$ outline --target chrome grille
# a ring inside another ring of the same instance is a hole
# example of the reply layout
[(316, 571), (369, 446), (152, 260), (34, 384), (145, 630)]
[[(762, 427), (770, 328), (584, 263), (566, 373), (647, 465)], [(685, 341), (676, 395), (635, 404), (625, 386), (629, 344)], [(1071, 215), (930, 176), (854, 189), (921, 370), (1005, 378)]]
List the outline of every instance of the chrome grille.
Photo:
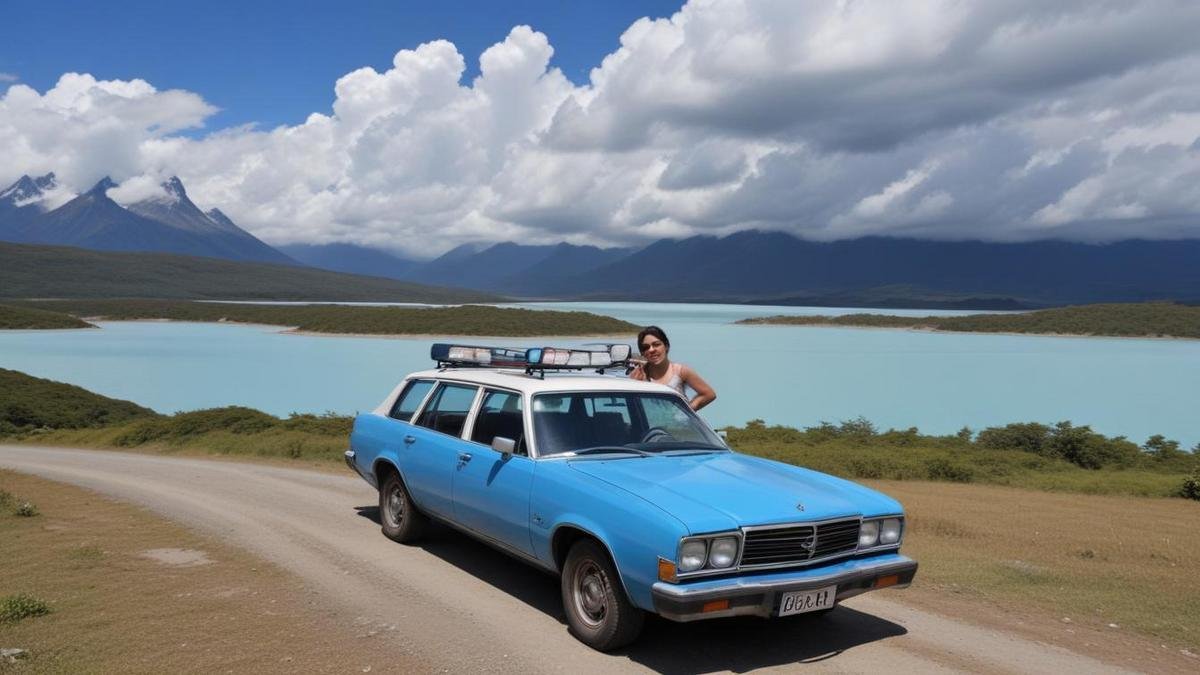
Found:
[(744, 535), (743, 551), (740, 565), (742, 569), (757, 567), (799, 565), (836, 555), (853, 552), (857, 549), (860, 520), (856, 518), (809, 525), (794, 525), (764, 528), (747, 528)]

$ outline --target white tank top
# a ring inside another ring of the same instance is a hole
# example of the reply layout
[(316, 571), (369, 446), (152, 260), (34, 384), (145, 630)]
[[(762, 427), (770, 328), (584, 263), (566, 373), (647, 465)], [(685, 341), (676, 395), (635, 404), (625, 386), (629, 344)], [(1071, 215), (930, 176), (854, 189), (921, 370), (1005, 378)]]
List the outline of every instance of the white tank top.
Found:
[(681, 376), (682, 364), (676, 363), (671, 363), (668, 370), (666, 378), (659, 380), (654, 380), (643, 370), (641, 379), (659, 384), (663, 384), (676, 390), (682, 395), (686, 396), (685, 387)]

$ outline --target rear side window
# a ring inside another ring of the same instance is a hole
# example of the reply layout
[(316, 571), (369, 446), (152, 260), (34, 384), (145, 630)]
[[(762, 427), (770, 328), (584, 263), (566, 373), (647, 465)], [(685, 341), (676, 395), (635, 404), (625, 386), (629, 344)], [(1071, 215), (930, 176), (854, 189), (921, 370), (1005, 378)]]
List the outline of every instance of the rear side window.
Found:
[(432, 380), (416, 380), (409, 383), (397, 400), (389, 414), (392, 418), (406, 422), (410, 421), (434, 383)]
[(452, 436), (461, 436), (468, 412), (478, 391), (477, 387), (441, 384), (418, 418), (416, 424)]

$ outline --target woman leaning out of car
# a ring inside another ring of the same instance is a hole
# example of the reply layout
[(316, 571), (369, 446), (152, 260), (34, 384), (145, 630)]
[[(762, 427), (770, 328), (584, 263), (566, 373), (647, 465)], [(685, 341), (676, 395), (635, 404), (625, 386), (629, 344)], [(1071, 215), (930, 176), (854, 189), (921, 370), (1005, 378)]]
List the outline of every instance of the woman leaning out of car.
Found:
[(670, 361), (668, 357), (670, 349), (670, 342), (663, 330), (656, 326), (647, 326), (637, 336), (638, 348), (644, 360), (635, 367), (628, 375), (633, 379), (649, 381), (670, 386), (686, 397), (685, 387), (690, 389), (695, 393), (690, 399), (690, 405), (693, 410), (699, 410), (716, 399), (715, 390), (691, 368), (683, 364)]

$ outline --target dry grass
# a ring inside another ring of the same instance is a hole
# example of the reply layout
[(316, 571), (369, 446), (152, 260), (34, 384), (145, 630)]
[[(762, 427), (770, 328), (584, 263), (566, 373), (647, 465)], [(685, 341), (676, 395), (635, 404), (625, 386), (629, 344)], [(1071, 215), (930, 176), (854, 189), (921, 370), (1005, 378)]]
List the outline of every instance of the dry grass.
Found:
[(1196, 651), (1200, 644), (1200, 538), (1195, 535), (1200, 519), (1200, 503), (1190, 501), (1052, 493), (1004, 487), (911, 482), (874, 481), (870, 484), (902, 501), (909, 516), (905, 552), (920, 561), (918, 584), (939, 592), (962, 595), (999, 606), (1088, 627), (1108, 628), (1110, 624)]
[[(0, 646), (27, 649), (31, 656), (14, 664), (0, 664), (2, 672), (359, 672), (370, 664), (373, 673), (402, 669), (406, 663), (394, 644), (360, 636), (366, 628), (315, 603), (293, 577), (275, 567), (127, 505), (111, 501), (88, 491), (0, 470), (0, 489), (36, 501), (43, 515), (32, 519), (0, 514), (0, 596), (26, 595), (47, 603), (50, 613), (0, 625)], [(167, 564), (143, 555), (154, 548), (202, 551), (211, 562), (192, 566)]]

